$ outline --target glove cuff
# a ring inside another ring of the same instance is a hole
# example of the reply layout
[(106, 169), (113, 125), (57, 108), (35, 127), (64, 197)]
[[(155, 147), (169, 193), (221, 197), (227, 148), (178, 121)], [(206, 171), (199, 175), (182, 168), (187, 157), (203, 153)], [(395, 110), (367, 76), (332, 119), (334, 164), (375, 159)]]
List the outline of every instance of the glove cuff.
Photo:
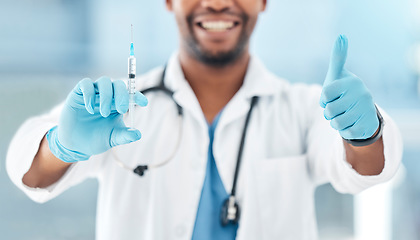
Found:
[(383, 118), (375, 104), (375, 106), (377, 115), (379, 122), (379, 128), (376, 134), (375, 134), (371, 137), (367, 139), (353, 139), (351, 140), (343, 138), (344, 140), (352, 145), (357, 147), (370, 145), (371, 144), (375, 142), (382, 136), (383, 130), (384, 122)]
[(49, 146), (49, 148), (55, 157), (56, 157), (64, 162), (70, 163), (79, 161), (83, 161), (87, 160), (91, 157), (90, 156), (76, 151), (73, 151), (61, 145), (61, 144), (58, 139), (57, 130), (57, 125), (49, 130), (46, 136)]

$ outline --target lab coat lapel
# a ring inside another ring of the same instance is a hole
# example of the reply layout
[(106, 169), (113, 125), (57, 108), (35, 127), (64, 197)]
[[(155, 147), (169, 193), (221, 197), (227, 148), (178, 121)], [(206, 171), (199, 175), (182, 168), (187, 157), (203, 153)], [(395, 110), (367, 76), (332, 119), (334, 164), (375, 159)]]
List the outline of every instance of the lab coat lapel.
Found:
[(257, 57), (251, 57), (246, 75), (242, 86), (240, 89), (226, 106), (224, 110), (218, 125), (219, 130), (224, 126), (229, 124), (240, 118), (244, 117), (247, 113), (249, 109), (252, 96), (257, 96), (261, 97), (268, 96), (275, 94), (276, 89), (278, 89), (277, 85), (281, 83), (274, 76), (270, 74)]
[(199, 103), (192, 89), (189, 84), (186, 80), (181, 68), (180, 63), (178, 57), (178, 53), (174, 53), (170, 59), (167, 66), (167, 73), (165, 77), (165, 85), (174, 92), (174, 100), (185, 110), (192, 114), (193, 116), (199, 123), (203, 128), (207, 129), (207, 125), (205, 117), (202, 111)]

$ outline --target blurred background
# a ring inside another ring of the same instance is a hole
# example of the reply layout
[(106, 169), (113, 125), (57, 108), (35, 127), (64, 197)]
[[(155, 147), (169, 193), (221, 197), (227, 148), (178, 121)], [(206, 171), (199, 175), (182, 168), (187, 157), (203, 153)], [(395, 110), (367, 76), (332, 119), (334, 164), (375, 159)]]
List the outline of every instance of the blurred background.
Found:
[[(10, 182), (5, 169), (5, 158), (9, 142), (20, 125), (29, 117), (43, 113), (64, 99), (73, 86), (84, 77), (95, 79), (103, 75), (118, 78), (126, 76), (130, 36), (130, 23), (134, 24), (138, 74), (165, 63), (178, 44), (176, 25), (172, 14), (166, 11), (164, 1), (58, 0), (19, 1), (1, 0), (0, 5), (0, 225), (0, 239), (94, 239), (97, 182), (93, 179), (69, 190), (54, 200), (42, 205), (32, 202)], [(420, 117), (419, 81), (420, 69), (420, 0), (369, 1), (359, 0), (268, 0), (267, 10), (261, 16), (252, 41), (252, 52), (260, 58), (272, 72), (293, 82), (322, 83), (328, 67), (329, 55), (334, 41), (338, 34), (345, 33), (349, 39), (349, 51), (347, 68), (362, 78), (372, 93), (376, 102), (392, 116), (400, 127), (404, 140), (404, 166), (393, 181), (373, 188), (356, 196), (338, 194), (328, 185), (321, 186), (316, 193), (317, 216), (321, 240), (375, 239), (384, 240), (398, 239), (411, 240), (420, 239), (420, 173)]]

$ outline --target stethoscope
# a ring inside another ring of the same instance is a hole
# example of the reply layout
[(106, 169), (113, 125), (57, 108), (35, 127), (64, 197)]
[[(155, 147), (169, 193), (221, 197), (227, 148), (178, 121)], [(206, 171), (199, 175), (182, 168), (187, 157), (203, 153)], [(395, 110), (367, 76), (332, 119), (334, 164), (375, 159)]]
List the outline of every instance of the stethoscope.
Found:
[[(251, 100), (250, 107), (246, 117), (245, 124), (243, 129), (240, 143), (237, 158), (232, 188), (229, 197), (224, 202), (221, 211), (220, 217), (222, 225), (225, 226), (230, 223), (235, 224), (239, 223), (240, 213), (240, 208), (236, 200), (236, 187), (242, 156), (247, 131), (252, 111), (259, 98), (258, 96), (254, 96)], [(164, 83), (167, 68), (165, 66), (163, 70), (160, 82), (157, 86), (148, 88), (143, 90), (142, 92), (145, 96), (147, 93), (160, 91), (169, 96), (176, 105), (180, 128), (179, 127), (178, 141), (175, 148), (170, 156), (162, 162), (156, 164), (140, 165), (133, 169), (120, 160), (114, 151), (111, 150), (115, 161), (123, 168), (133, 172), (140, 176), (144, 176), (145, 171), (161, 167), (170, 162), (174, 158), (182, 140), (182, 136), (183, 126), (182, 122), (183, 118), (183, 109), (175, 100), (173, 96), (174, 92), (166, 87)]]

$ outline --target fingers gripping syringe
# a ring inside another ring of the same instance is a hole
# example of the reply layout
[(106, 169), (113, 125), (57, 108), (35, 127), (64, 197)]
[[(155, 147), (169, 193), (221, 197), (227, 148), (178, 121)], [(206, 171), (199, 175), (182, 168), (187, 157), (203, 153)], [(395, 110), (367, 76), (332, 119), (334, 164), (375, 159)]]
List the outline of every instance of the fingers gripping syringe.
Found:
[(128, 82), (129, 102), (129, 110), (130, 128), (132, 129), (136, 128), (134, 126), (134, 117), (135, 97), (135, 93), (136, 89), (135, 85), (136, 79), (135, 81), (136, 75), (136, 59), (134, 55), (133, 34), (133, 26), (131, 23), (131, 38), (130, 51), (130, 55), (128, 59)]

